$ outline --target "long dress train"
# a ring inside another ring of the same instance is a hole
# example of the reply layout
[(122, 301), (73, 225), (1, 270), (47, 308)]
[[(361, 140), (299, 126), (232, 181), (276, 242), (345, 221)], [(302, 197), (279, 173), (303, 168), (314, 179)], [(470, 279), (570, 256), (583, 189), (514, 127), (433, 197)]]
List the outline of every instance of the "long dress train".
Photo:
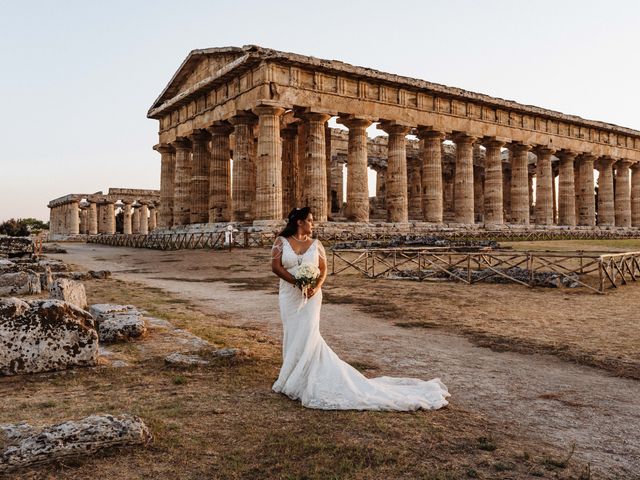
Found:
[[(274, 391), (285, 394), (291, 398), (300, 401), (305, 407), (330, 410), (386, 410), (403, 411), (421, 409), (438, 409), (448, 404), (446, 399), (449, 395), (447, 388), (438, 378), (428, 381), (418, 379), (389, 377), (367, 378), (349, 364), (341, 360), (325, 341), (319, 332), (319, 325), (322, 296), (321, 289), (306, 302), (300, 290), (281, 279), (279, 290), (279, 303), (284, 332), (283, 345), (283, 363), (277, 380), (272, 387)], [(319, 257), (325, 257), (323, 245), (317, 240), (301, 255), (297, 254), (285, 238), (278, 237), (272, 250), (274, 258), (280, 257), (284, 268), (294, 275), (298, 267), (303, 263), (319, 264)]]

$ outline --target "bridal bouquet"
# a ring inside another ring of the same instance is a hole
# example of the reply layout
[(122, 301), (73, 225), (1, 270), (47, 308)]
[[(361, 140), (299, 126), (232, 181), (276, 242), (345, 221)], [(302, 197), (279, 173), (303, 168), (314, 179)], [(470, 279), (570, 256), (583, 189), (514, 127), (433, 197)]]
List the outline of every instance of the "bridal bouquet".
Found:
[(320, 275), (320, 269), (315, 265), (308, 263), (302, 263), (298, 268), (294, 275), (296, 282), (296, 286), (302, 290), (303, 294), (306, 298), (307, 294), (307, 290), (316, 286), (318, 279)]

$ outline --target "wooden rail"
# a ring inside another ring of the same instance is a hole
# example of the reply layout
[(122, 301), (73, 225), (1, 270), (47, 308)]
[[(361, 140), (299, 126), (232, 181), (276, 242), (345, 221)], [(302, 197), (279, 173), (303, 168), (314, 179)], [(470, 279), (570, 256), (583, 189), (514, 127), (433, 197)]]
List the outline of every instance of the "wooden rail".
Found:
[(148, 235), (138, 234), (125, 235), (121, 234), (103, 234), (88, 237), (87, 242), (103, 244), (111, 246), (117, 246), (139, 248), (148, 248), (162, 250), (195, 249), (224, 249), (271, 246), (274, 239), (273, 234), (262, 232), (245, 232), (236, 233), (231, 244), (225, 243), (225, 232), (182, 233), (160, 234), (152, 234)]
[[(571, 253), (498, 251), (488, 249), (471, 252), (463, 252), (450, 248), (401, 248), (337, 249), (332, 250), (331, 273), (335, 275), (345, 272), (358, 272), (370, 278), (398, 275), (409, 273), (415, 274), (420, 281), (446, 278), (468, 284), (490, 281), (494, 277), (500, 277), (506, 281), (531, 287), (535, 286), (537, 277), (541, 274), (551, 273), (587, 289), (599, 293), (605, 293), (606, 288), (616, 288), (640, 277), (640, 252), (598, 255), (581, 252)], [(522, 272), (527, 273), (527, 278), (523, 278)]]

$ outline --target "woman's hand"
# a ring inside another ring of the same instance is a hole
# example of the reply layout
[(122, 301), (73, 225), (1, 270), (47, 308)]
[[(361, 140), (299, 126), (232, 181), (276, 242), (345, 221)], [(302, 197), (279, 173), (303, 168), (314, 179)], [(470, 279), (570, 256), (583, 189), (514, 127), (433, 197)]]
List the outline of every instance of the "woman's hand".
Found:
[(306, 291), (306, 297), (309, 298), (310, 298), (317, 292), (318, 288), (316, 287), (308, 287)]

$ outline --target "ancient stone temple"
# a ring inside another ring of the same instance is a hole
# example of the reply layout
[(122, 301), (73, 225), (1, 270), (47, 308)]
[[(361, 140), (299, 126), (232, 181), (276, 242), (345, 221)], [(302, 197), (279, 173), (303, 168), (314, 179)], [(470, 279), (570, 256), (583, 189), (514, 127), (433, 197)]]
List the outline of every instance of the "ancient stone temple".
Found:
[[(310, 205), (318, 221), (337, 220), (365, 223), (375, 218), (399, 224), (422, 221), (434, 225), (442, 224), (499, 226), (504, 224), (621, 227), (640, 226), (640, 131), (419, 80), (385, 73), (348, 64), (250, 46), (195, 50), (190, 53), (148, 112), (148, 117), (159, 121), (159, 143), (154, 147), (161, 155), (161, 181), (158, 225), (162, 228), (231, 221), (264, 225), (281, 221), (292, 206)], [(369, 169), (376, 171), (376, 196), (370, 199), (368, 188)], [(374, 123), (388, 136), (369, 139), (366, 129)], [(328, 126), (332, 118), (346, 130), (340, 132)], [(346, 164), (346, 192), (342, 184)]]
[[(157, 214), (160, 195), (157, 190), (110, 188), (107, 194), (100, 192), (89, 194), (69, 194), (50, 201), (48, 205), (50, 209), (50, 228), (49, 235), (52, 240), (83, 235), (112, 234), (116, 233), (131, 234), (147, 234), (157, 228)], [(122, 219), (120, 226), (116, 220), (119, 214)]]

